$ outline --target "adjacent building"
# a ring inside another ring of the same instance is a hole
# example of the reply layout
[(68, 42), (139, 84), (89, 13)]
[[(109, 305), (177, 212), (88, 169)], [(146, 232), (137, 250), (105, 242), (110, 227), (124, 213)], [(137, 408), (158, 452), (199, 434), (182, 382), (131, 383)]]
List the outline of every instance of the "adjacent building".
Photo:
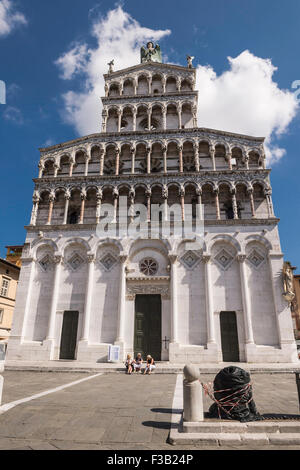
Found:
[[(269, 169), (266, 164), (263, 138), (197, 127), (198, 93), (195, 89), (196, 73), (189, 56), (187, 67), (161, 63), (159, 47), (150, 43), (143, 49), (141, 64), (114, 72), (112, 62), (105, 78), (101, 132), (40, 150), (39, 176), (34, 181), (33, 209), (22, 257), (22, 266), (12, 333), (8, 350), (8, 359), (40, 361), (66, 359), (95, 363), (107, 361), (109, 345), (119, 345), (122, 360), (126, 353), (152, 354), (155, 359), (177, 363), (234, 361), (288, 363), (298, 361), (289, 304), (283, 297), (282, 271), (283, 259), (278, 231), (278, 219), (274, 213)], [(163, 223), (171, 229), (166, 237), (162, 232)], [(160, 207), (158, 218), (154, 218), (153, 205)], [(127, 233), (127, 224), (136, 228), (136, 233)]]
[[(20, 268), (17, 257), (15, 258), (16, 263), (0, 258), (0, 342), (4, 342), (7, 343), (11, 332), (12, 323), (15, 304), (16, 294), (19, 276), (20, 272)], [(22, 246), (18, 248), (22, 250)]]

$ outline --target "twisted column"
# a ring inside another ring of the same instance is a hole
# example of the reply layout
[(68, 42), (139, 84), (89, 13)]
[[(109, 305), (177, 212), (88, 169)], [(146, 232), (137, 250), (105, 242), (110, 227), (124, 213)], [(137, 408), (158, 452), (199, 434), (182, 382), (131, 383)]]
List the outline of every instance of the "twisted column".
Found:
[(215, 199), (216, 215), (217, 220), (220, 220), (220, 213), (219, 196), (219, 189), (217, 188), (214, 189)]
[(81, 197), (81, 204), (80, 215), (79, 224), (83, 224), (84, 217), (85, 203), (87, 195), (86, 194), (85, 190), (82, 190), (80, 197)]
[(131, 174), (134, 174), (135, 172), (135, 162), (136, 152), (136, 148), (134, 147), (132, 147), (130, 151), (131, 153)]
[(211, 146), (209, 150), (210, 151), (210, 155), (212, 162), (212, 166), (214, 171), (216, 170), (215, 155), (215, 151), (214, 147)]
[(251, 211), (252, 218), (255, 218), (256, 216), (255, 211), (255, 207), (253, 193), (253, 188), (249, 188), (247, 191), (249, 195)]

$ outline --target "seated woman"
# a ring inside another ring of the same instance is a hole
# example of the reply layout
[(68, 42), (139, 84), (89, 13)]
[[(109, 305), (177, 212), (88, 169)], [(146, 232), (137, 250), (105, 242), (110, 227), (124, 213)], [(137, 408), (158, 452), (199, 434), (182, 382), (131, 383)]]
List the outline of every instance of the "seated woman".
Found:
[(143, 361), (141, 353), (138, 353), (135, 359), (134, 364), (134, 369), (136, 373), (138, 371), (140, 374), (141, 372)]
[(155, 365), (154, 359), (150, 355), (147, 356), (146, 367), (144, 372), (144, 376), (147, 372), (150, 375), (152, 371), (153, 370), (154, 370), (156, 366)]
[(126, 371), (127, 369), (127, 374), (131, 374), (133, 370), (133, 360), (131, 359), (131, 355), (129, 354), (128, 353), (127, 358), (125, 363)]

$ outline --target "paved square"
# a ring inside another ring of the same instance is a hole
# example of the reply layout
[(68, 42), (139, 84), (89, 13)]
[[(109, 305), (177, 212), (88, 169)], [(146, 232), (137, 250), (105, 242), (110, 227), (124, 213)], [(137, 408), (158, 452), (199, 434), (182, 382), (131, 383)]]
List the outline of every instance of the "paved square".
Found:
[[(73, 386), (19, 405), (0, 415), (0, 449), (31, 449), (35, 450), (46, 449), (94, 449), (100, 450), (145, 449), (156, 450), (163, 449), (176, 450), (200, 449), (193, 446), (178, 446), (174, 447), (167, 443), (171, 420), (171, 411), (176, 380), (176, 374), (155, 374), (151, 376), (135, 375), (129, 376), (118, 373), (112, 373), (99, 376)], [(299, 406), (295, 375), (291, 374), (252, 374), (255, 400), (260, 413), (299, 414)], [(27, 397), (87, 377), (94, 374), (75, 373), (21, 372), (4, 372), (5, 382), (3, 398), (3, 404)], [(215, 375), (201, 375), (202, 382), (213, 381)], [(204, 397), (204, 408), (206, 412), (211, 404), (209, 397)], [(240, 446), (233, 446), (227, 448), (249, 449), (258, 447)], [(299, 449), (299, 446), (288, 446), (289, 449)], [(208, 447), (219, 451), (220, 448)], [(277, 448), (268, 445), (268, 449)]]

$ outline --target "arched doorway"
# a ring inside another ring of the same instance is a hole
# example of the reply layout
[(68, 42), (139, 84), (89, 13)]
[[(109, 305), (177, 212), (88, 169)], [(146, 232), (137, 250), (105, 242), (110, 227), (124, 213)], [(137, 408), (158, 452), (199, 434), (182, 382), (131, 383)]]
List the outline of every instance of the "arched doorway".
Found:
[(162, 337), (161, 334), (161, 295), (150, 295), (136, 295), (135, 304), (135, 321), (134, 344), (134, 354), (141, 353), (144, 360), (149, 353), (157, 362), (161, 360)]
[(223, 359), (224, 362), (239, 362), (239, 347), (237, 325), (236, 312), (230, 311), (224, 311), (220, 313), (220, 320), (221, 340)]

